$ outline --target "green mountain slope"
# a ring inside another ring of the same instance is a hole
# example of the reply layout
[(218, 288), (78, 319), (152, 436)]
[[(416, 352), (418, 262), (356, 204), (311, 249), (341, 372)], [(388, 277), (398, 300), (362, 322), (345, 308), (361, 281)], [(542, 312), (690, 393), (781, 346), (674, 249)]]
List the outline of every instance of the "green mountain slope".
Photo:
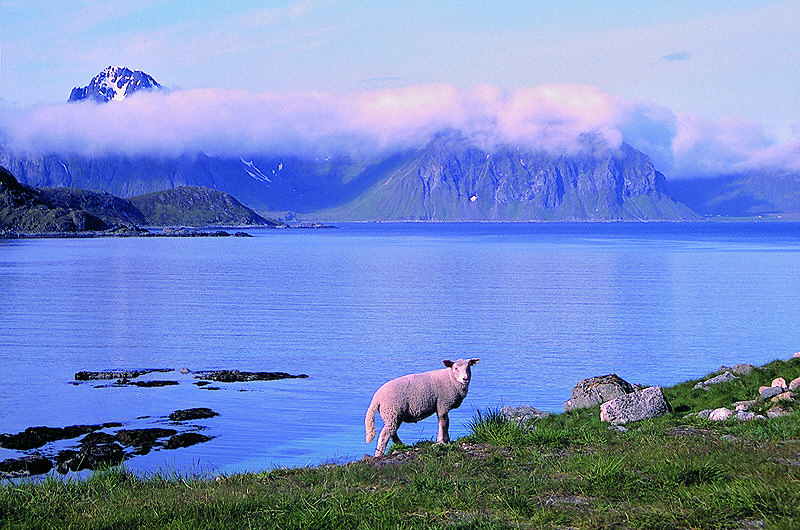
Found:
[(153, 226), (244, 226), (267, 225), (276, 226), (281, 223), (265, 219), (240, 203), (230, 195), (216, 190), (195, 186), (184, 186), (176, 188), (147, 194), (128, 199), (129, 203), (138, 209), (146, 223)]

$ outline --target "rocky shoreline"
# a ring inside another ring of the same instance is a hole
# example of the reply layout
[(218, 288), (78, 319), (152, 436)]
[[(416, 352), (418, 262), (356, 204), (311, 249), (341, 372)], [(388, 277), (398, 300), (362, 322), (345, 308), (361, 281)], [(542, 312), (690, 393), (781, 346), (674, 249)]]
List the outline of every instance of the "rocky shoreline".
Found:
[[(573, 389), (570, 398), (564, 405), (565, 412), (599, 406), (600, 421), (610, 423), (610, 429), (625, 431), (625, 424), (662, 416), (672, 412), (683, 415), (684, 419), (697, 418), (712, 421), (721, 421), (732, 419), (743, 421), (762, 420), (789, 415), (793, 412), (787, 405), (795, 400), (800, 400), (800, 376), (788, 381), (783, 377), (774, 378), (759, 387), (758, 394), (747, 400), (737, 400), (727, 406), (693, 412), (674, 409), (665, 398), (661, 387), (631, 384), (615, 374), (609, 374), (580, 380)], [(733, 367), (722, 366), (708, 378), (695, 384), (693, 390), (708, 392), (713, 387), (736, 381), (741, 377), (760, 372), (761, 368), (750, 364), (738, 364)], [(499, 412), (508, 419), (520, 422), (550, 414), (528, 406), (518, 407), (505, 407)], [(792, 358), (800, 358), (800, 352), (796, 352)]]
[(60, 238), (75, 238), (80, 239), (114, 237), (124, 238), (129, 237), (253, 237), (249, 233), (242, 231), (230, 232), (222, 230), (213, 230), (209, 231), (191, 228), (165, 229), (159, 232), (153, 232), (145, 229), (124, 227), (117, 229), (98, 231), (60, 232), (26, 232), (4, 231), (0, 232), (0, 239), (37, 239)]

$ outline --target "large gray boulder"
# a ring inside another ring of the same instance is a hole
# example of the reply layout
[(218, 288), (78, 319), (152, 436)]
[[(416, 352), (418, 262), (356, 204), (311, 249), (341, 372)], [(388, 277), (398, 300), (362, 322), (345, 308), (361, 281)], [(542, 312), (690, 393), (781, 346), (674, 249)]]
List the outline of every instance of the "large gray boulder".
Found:
[(608, 374), (610, 375), (598, 376), (582, 380), (573, 388), (570, 399), (564, 403), (564, 410), (567, 411), (588, 408), (601, 404), (621, 396), (634, 392), (633, 386), (615, 374)]
[(600, 408), (600, 420), (617, 425), (661, 416), (670, 412), (670, 407), (663, 395), (661, 387), (651, 387), (629, 394), (624, 395), (602, 404)]

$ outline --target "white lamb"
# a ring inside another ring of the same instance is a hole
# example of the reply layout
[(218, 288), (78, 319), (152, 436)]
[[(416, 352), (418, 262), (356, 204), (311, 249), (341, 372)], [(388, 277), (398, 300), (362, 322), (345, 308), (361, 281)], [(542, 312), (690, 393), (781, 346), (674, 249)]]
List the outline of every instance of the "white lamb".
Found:
[(448, 414), (450, 410), (458, 408), (467, 394), (471, 375), (471, 366), (479, 362), (479, 358), (465, 360), (461, 359), (456, 361), (444, 360), (445, 368), (422, 373), (406, 375), (392, 380), (382, 385), (375, 393), (366, 415), (365, 423), (366, 431), (366, 442), (370, 443), (375, 437), (375, 414), (378, 410), (385, 424), (379, 436), (375, 456), (383, 456), (389, 439), (396, 443), (401, 443), (397, 433), (399, 426), (404, 422), (417, 422), (437, 412), (439, 424), (437, 443), (446, 443), (450, 441), (448, 432), (449, 422)]

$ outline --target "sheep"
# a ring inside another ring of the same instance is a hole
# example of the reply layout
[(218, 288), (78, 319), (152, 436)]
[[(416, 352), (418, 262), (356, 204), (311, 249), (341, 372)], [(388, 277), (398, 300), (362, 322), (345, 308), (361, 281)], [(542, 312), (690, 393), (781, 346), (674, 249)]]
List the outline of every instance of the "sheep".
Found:
[(435, 412), (438, 416), (439, 424), (437, 443), (449, 443), (449, 411), (458, 408), (467, 394), (471, 375), (471, 366), (478, 363), (480, 359), (475, 358), (467, 360), (459, 359), (457, 361), (443, 360), (445, 368), (422, 373), (410, 374), (391, 380), (384, 384), (375, 392), (365, 418), (366, 442), (370, 443), (375, 437), (375, 414), (378, 410), (385, 424), (379, 435), (375, 456), (383, 455), (390, 437), (395, 444), (401, 443), (397, 433), (399, 426), (404, 422), (417, 422), (430, 416)]

